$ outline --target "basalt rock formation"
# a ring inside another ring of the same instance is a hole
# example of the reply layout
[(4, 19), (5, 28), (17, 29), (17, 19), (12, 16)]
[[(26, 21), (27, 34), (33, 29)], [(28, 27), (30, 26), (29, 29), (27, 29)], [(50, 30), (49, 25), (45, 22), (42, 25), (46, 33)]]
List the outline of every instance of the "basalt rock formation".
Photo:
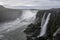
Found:
[[(50, 18), (48, 23), (46, 32), (44, 36), (42, 36), (42, 38), (46, 39), (44, 38), (48, 39), (53, 40), (53, 35), (60, 26), (60, 9), (50, 9), (48, 10), (41, 10), (37, 12), (36, 18), (33, 24), (32, 22), (31, 24), (27, 26), (26, 30), (24, 30), (25, 35), (26, 33), (27, 39), (28, 40), (32, 40), (33, 38), (38, 40), (37, 37), (40, 33), (41, 31), (41, 26), (40, 28), (41, 24), (42, 18), (44, 14), (45, 13), (46, 13), (45, 18), (45, 20), (47, 16), (50, 12), (51, 13)], [(41, 38), (40, 36), (39, 39)], [(58, 34), (58, 33), (57, 32), (57, 34)], [(55, 35), (55, 37), (56, 37), (56, 36)], [(57, 38), (57, 40), (58, 40), (58, 39)]]

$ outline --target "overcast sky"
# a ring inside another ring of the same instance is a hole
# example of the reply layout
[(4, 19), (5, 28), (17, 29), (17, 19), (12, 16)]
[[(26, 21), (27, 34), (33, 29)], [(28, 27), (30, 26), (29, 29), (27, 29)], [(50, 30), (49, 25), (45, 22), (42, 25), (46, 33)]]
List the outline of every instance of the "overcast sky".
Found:
[(3, 5), (8, 7), (9, 6), (42, 6), (45, 7), (43, 6), (52, 7), (60, 7), (60, 0), (0, 0), (0, 5)]

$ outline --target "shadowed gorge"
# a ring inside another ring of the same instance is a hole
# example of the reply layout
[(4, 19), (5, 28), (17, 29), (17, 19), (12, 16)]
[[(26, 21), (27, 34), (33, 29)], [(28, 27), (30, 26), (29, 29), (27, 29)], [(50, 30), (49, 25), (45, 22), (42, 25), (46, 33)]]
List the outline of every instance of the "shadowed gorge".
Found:
[[(54, 37), (54, 40), (56, 40), (59, 39), (59, 36), (58, 35), (60, 35), (60, 30), (58, 30), (60, 28), (60, 8), (52, 8), (52, 9), (47, 9), (47, 10), (40, 10), (40, 9), (37, 9), (37, 10), (36, 9), (9, 9), (9, 8), (6, 8), (0, 5), (0, 38), (1, 40), (47, 40), (48, 39), (48, 40), (53, 40)], [(57, 30), (58, 30), (58, 31)], [(56, 33), (56, 34), (55, 34)]]
[(0, 5), (0, 22), (2, 22), (14, 20), (22, 15), (22, 11), (17, 9), (12, 9), (4, 8), (4, 7)]
[(3, 6), (1, 6), (0, 9), (0, 39), (3, 40), (26, 40), (26, 39), (25, 35), (26, 36), (23, 32), (23, 29), (24, 31), (27, 26), (28, 25), (34, 21), (35, 20), (37, 11), (35, 10), (27, 10), (23, 9), (25, 10), (19, 9), (15, 9), (3, 8)]

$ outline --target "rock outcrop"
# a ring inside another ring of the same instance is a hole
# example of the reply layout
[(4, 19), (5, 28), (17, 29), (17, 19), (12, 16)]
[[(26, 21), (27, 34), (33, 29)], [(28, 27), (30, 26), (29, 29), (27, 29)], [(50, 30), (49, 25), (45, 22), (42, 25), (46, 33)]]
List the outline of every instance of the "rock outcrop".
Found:
[(53, 40), (53, 35), (60, 26), (60, 9), (50, 9), (48, 10), (41, 10), (37, 12), (36, 18), (34, 22), (35, 23), (32, 23), (28, 26), (24, 32), (26, 34), (27, 38), (27, 40), (32, 39), (33, 39), (33, 37), (37, 38), (38, 34), (39, 36), (41, 29), (40, 25), (41, 27), (42, 16), (43, 18), (44, 13), (46, 13), (46, 18), (48, 14), (51, 13), (50, 19), (48, 24), (47, 27), (48, 25), (46, 32), (46, 33), (43, 37), (43, 38), (47, 38), (51, 40)]

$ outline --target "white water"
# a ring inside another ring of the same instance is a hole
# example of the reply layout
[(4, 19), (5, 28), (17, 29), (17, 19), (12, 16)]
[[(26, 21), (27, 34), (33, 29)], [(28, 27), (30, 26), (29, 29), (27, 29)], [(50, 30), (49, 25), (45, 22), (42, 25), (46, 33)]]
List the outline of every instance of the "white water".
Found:
[(46, 13), (45, 12), (42, 18), (41, 25), (41, 29), (44, 24), (45, 22), (45, 17)]
[(60, 34), (60, 26), (53, 35), (54, 37), (58, 34)]
[[(34, 20), (36, 16), (37, 11), (33, 10), (36, 12), (34, 12), (30, 10), (23, 10), (21, 17), (21, 18), (22, 19), (18, 18), (16, 20), (9, 22), (2, 23), (2, 25), (0, 22), (0, 32), (3, 31), (4, 32), (8, 32), (12, 30), (14, 30), (23, 26), (24, 25), (28, 25)], [(26, 20), (26, 22), (25, 22), (22, 20)], [(32, 21), (30, 21), (31, 19)], [(21, 23), (21, 21), (22, 21), (22, 22)]]
[(47, 25), (49, 21), (51, 13), (50, 12), (47, 16), (46, 20), (44, 19), (46, 14), (44, 14), (42, 20), (41, 31), (39, 36), (38, 37), (44, 36), (46, 32), (47, 28)]

